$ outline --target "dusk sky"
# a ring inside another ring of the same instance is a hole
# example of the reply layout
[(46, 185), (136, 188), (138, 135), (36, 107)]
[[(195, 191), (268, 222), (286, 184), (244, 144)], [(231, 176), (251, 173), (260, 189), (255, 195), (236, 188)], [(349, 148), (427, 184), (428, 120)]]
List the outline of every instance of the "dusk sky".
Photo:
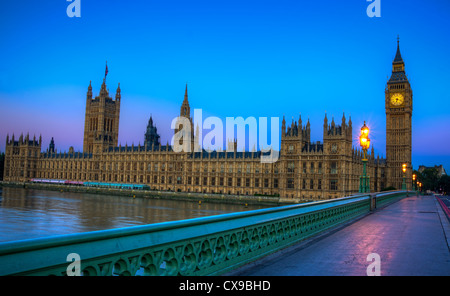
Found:
[(173, 1), (169, 0), (127, 1), (110, 0), (104, 1), (81, 0), (81, 18), (67, 16), (66, 9), (70, 3), (64, 0), (40, 1), (2, 0), (0, 6), (0, 151), (5, 151), (6, 134), (18, 136), (22, 133), (43, 137), (43, 151), (54, 136), (57, 151), (67, 151), (71, 145), (78, 151), (82, 150), (87, 88), (91, 80), (94, 96), (99, 94), (107, 60), (109, 71), (106, 82), (112, 98), (120, 81), (122, 97), (120, 120), (119, 141), (122, 145), (143, 143), (146, 126), (151, 114), (164, 144), (174, 135), (169, 123), (179, 114), (187, 82), (192, 115), (195, 107), (203, 109), (203, 116), (232, 117), (280, 117), (285, 116), (288, 124), (301, 113), (304, 125), (310, 119), (312, 141), (321, 141), (324, 115), (340, 124), (344, 112), (347, 119), (351, 115), (353, 126), (353, 138), (357, 139), (360, 128), (365, 120), (371, 129), (370, 135), (376, 154), (385, 157), (386, 133), (384, 92), (396, 51), (398, 34), (406, 72), (413, 90), (412, 143), (412, 166), (443, 164), (446, 170), (450, 171), (450, 97), (448, 87), (450, 79), (450, 2), (446, 0), (416, 1), (380, 1), (381, 17), (369, 18), (365, 11), (370, 3), (364, 0), (336, 1), (234, 1)]

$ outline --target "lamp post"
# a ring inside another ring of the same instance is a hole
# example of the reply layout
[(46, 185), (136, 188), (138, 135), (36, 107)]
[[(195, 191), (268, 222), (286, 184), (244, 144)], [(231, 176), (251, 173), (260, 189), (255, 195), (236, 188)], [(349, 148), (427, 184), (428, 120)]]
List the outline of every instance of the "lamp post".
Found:
[(402, 190), (406, 190), (406, 176), (407, 164), (402, 164), (403, 178), (402, 186)]
[(364, 120), (364, 124), (361, 129), (360, 140), (360, 145), (363, 151), (363, 160), (362, 158), (363, 166), (363, 173), (361, 177), (360, 175), (360, 188), (359, 192), (362, 193), (366, 193), (370, 192), (370, 185), (369, 178), (367, 175), (366, 166), (367, 160), (368, 162), (367, 155), (367, 151), (370, 145), (370, 140), (368, 136), (369, 134), (369, 129), (366, 125), (365, 121)]
[(412, 180), (413, 190), (416, 190), (416, 185), (415, 187), (416, 183), (415, 181), (416, 179), (416, 174), (413, 174), (412, 176)]

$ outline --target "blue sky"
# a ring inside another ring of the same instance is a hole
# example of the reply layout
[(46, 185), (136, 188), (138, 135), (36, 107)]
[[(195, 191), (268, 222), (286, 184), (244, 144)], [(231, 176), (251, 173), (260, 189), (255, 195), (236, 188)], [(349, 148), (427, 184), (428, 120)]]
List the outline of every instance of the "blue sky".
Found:
[(187, 81), (191, 108), (202, 108), (204, 117), (211, 115), (221, 117), (286, 117), (288, 123), (301, 113), (304, 125), (309, 116), (313, 141), (321, 141), (324, 114), (340, 123), (343, 112), (352, 118), (354, 139), (365, 119), (371, 128), (371, 137), (376, 153), (385, 156), (385, 127), (384, 91), (396, 49), (396, 37), (400, 34), (400, 48), (413, 91), (413, 166), (442, 164), (450, 170), (450, 96), (446, 86), (450, 80), (450, 66), (448, 29), (450, 25), (450, 1), (381, 1), (381, 18), (368, 18), (366, 8), (371, 3), (363, 0), (337, 1), (169, 1), (117, 1), (81, 1), (81, 18), (69, 18), (65, 10), (70, 3), (62, 0), (44, 1), (0, 1), (0, 151), (4, 151), (6, 134), (42, 134), (44, 148), (54, 136), (57, 149), (64, 151), (71, 146), (82, 151), (86, 91), (91, 79), (94, 95), (98, 94), (108, 60), (107, 86), (112, 94), (120, 81), (122, 98), (119, 141), (122, 145), (142, 142), (149, 116), (153, 116), (164, 143), (173, 135), (169, 122), (179, 113)]

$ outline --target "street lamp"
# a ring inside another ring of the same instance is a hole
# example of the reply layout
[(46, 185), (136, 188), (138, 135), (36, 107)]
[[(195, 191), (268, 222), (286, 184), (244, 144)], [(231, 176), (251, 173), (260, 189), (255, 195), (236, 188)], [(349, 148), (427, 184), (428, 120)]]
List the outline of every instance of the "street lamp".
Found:
[(405, 164), (402, 164), (403, 177), (402, 190), (406, 190), (406, 176), (407, 164), (403, 163)]
[(369, 129), (366, 125), (365, 121), (364, 120), (364, 124), (361, 129), (360, 140), (360, 145), (363, 151), (363, 160), (362, 158), (363, 166), (363, 174), (360, 178), (360, 188), (359, 192), (362, 193), (366, 193), (370, 192), (370, 185), (369, 178), (367, 175), (366, 168), (366, 164), (368, 160), (367, 157), (367, 151), (370, 145), (370, 140), (368, 136), (369, 134)]
[(416, 183), (415, 185), (416, 181), (415, 183), (416, 178), (416, 174), (413, 174), (412, 177), (413, 183), (412, 181), (413, 189), (416, 190), (416, 185), (415, 187)]

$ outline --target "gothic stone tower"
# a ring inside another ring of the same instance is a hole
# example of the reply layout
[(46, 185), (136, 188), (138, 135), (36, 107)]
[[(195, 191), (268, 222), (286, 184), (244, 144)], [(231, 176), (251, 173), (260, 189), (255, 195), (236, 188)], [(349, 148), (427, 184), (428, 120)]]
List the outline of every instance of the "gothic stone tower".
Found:
[(401, 189), (403, 180), (402, 164), (407, 163), (406, 181), (407, 187), (409, 190), (411, 186), (410, 182), (412, 173), (411, 157), (412, 151), (412, 125), (411, 120), (413, 107), (412, 100), (413, 98), (411, 86), (405, 73), (405, 65), (401, 56), (399, 46), (399, 41), (397, 41), (397, 51), (392, 66), (392, 74), (386, 85), (385, 94), (386, 126), (386, 150), (387, 172), (387, 186), (392, 186), (397, 189)]
[(334, 122), (334, 117), (332, 117), (331, 124), (328, 124), (328, 119), (326, 113), (325, 115), (323, 129), (323, 142), (324, 166), (324, 174), (326, 177), (324, 181), (329, 181), (324, 186), (329, 188), (330, 191), (338, 191), (343, 196), (350, 195), (355, 187), (354, 181), (351, 177), (352, 173), (352, 122), (350, 117), (347, 122), (344, 114), (343, 114), (340, 125)]
[(100, 94), (93, 99), (92, 96), (92, 87), (90, 82), (87, 93), (86, 104), (85, 123), (84, 134), (83, 151), (87, 153), (99, 153), (110, 147), (116, 147), (118, 143), (119, 121), (121, 95), (120, 82), (116, 92), (115, 101), (110, 97), (104, 79), (101, 87)]
[(36, 178), (39, 168), (39, 161), (42, 142), (42, 137), (40, 136), (38, 141), (35, 136), (31, 141), (29, 134), (24, 137), (22, 133), (18, 141), (15, 140), (14, 133), (10, 141), (8, 134), (6, 139), (5, 156), (4, 179), (6, 181), (14, 181), (25, 182), (32, 178)]
[[(184, 99), (180, 109), (180, 113), (179, 117), (184, 118), (188, 120), (190, 124), (190, 134), (185, 134), (182, 132), (181, 138), (177, 141), (181, 148), (182, 146), (184, 152), (188, 152), (190, 148), (190, 152), (194, 151), (194, 131), (193, 120), (191, 116), (190, 109), (190, 107), (188, 99), (188, 94), (187, 83), (186, 85)], [(181, 122), (177, 122), (176, 127), (173, 134), (177, 134), (179, 131), (183, 131), (183, 125)]]
[(280, 161), (282, 170), (281, 169), (280, 177), (281, 181), (279, 187), (281, 196), (286, 196), (295, 198), (299, 198), (301, 184), (300, 170), (302, 161), (301, 158), (303, 148), (310, 142), (310, 123), (308, 118), (307, 124), (303, 126), (301, 116), (299, 116), (298, 122), (292, 118), (291, 126), (286, 126), (286, 121), (284, 115), (283, 117), (281, 131), (281, 149), (280, 153), (281, 157)]
[(344, 155), (347, 157), (351, 157), (352, 145), (352, 122), (350, 117), (347, 124), (346, 121), (345, 114), (342, 115), (341, 125), (336, 124), (333, 117), (330, 126), (328, 123), (328, 119), (326, 114), (325, 114), (323, 130), (324, 149), (327, 154), (332, 155)]
[(152, 116), (150, 116), (147, 127), (146, 132), (144, 136), (144, 145), (146, 145), (148, 147), (159, 147), (160, 143), (160, 137), (158, 133), (157, 134), (157, 129), (155, 125), (154, 127)]

